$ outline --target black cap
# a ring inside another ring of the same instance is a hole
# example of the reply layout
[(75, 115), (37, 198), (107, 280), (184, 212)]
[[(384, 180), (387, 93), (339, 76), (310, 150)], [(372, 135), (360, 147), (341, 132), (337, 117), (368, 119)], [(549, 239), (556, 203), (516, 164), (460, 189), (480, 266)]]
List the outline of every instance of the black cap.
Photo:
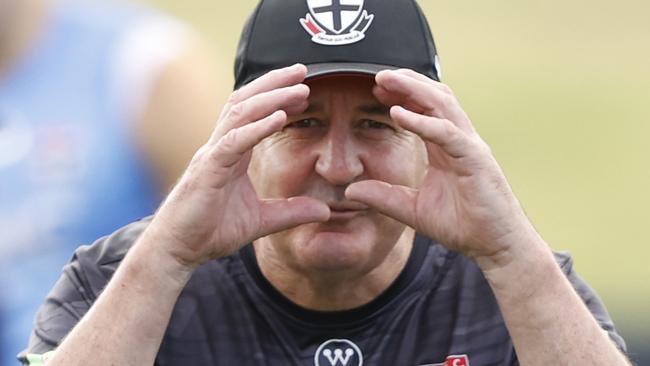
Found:
[(274, 69), (302, 63), (308, 66), (308, 78), (334, 73), (351, 73), (374, 74), (385, 69), (410, 68), (435, 80), (440, 80), (440, 69), (435, 46), (427, 21), (415, 0), (262, 0), (248, 20), (242, 32), (235, 63), (235, 89)]

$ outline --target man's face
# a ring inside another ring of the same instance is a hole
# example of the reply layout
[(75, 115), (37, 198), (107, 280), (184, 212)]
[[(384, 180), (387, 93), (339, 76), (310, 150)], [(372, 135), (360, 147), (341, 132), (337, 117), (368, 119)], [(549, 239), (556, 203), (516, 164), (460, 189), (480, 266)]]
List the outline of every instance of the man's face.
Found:
[(388, 107), (378, 102), (372, 93), (373, 78), (361, 76), (333, 76), (306, 82), (310, 87), (309, 107), (303, 114), (289, 117), (290, 122), (284, 129), (261, 142), (254, 150), (249, 173), (260, 198), (285, 198), (295, 196), (307, 196), (316, 198), (328, 204), (332, 213), (330, 222), (303, 225), (272, 235), (266, 238), (281, 261), (299, 271), (370, 270), (378, 266), (386, 257), (404, 230), (404, 225), (360, 204), (345, 199), (344, 190), (352, 183), (364, 180), (377, 180), (414, 187), (418, 185), (425, 171), (426, 157), (422, 141), (412, 133), (401, 128), (389, 118)]

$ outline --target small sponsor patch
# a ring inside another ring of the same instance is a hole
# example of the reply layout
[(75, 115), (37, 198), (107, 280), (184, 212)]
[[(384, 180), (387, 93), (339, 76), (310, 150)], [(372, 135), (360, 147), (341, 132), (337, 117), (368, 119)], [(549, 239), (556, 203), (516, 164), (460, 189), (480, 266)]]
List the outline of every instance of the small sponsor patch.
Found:
[(419, 366), (469, 366), (469, 359), (467, 355), (452, 355), (447, 357), (445, 362), (433, 364), (421, 365)]
[(315, 366), (363, 366), (363, 354), (357, 345), (351, 341), (346, 339), (330, 339), (319, 346), (315, 352), (314, 361)]

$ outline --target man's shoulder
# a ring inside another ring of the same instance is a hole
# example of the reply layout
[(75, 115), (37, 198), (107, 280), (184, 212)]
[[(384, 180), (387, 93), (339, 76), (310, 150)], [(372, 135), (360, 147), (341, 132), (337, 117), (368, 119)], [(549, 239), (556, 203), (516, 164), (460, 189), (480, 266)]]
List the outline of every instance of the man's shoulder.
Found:
[[(148, 216), (125, 226), (104, 237), (98, 239), (90, 245), (83, 245), (78, 248), (64, 270), (68, 274), (80, 280), (85, 289), (97, 294), (104, 288), (130, 250), (152, 221), (153, 216)], [(231, 265), (236, 254), (206, 263), (197, 270), (188, 284), (189, 289), (195, 286), (196, 282), (200, 283), (206, 279), (206, 275), (219, 277), (228, 276), (229, 271), (238, 271)]]
[(152, 217), (147, 217), (129, 224), (121, 228), (110, 234), (100, 238), (89, 245), (82, 245), (76, 249), (70, 261), (66, 265), (63, 270), (64, 273), (63, 278), (73, 278), (80, 282), (75, 285), (80, 286), (92, 294), (98, 295), (112, 276), (130, 249), (147, 227), (151, 221)]
[(100, 238), (90, 245), (83, 245), (76, 250), (73, 260), (86, 262), (90, 262), (97, 266), (104, 267), (116, 267), (126, 255), (129, 250), (148, 226), (153, 218), (150, 216), (129, 224), (106, 236)]

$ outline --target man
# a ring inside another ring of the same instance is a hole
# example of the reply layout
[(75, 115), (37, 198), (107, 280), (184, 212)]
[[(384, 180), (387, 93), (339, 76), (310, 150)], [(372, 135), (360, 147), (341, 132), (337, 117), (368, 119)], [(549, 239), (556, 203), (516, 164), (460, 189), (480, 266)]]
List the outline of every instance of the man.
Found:
[(260, 3), (243, 31), (236, 66), (236, 86), (209, 141), (198, 152), (174, 189), (152, 219), (136, 223), (79, 251), (42, 308), (24, 361), (40, 362), (48, 351), (47, 365), (148, 365), (210, 364), (215, 365), (535, 365), (556, 364), (627, 365), (623, 344), (599, 300), (574, 273), (567, 255), (554, 255), (529, 222), (496, 162), (448, 87), (440, 83), (435, 48), (423, 15), (413, 0), (388, 0), (367, 2), (265, 0)]
[(0, 310), (3, 320), (0, 330), (0, 365), (15, 364), (15, 355), (24, 349), (36, 311), (74, 249), (143, 216), (150, 215), (185, 168), (192, 155), (210, 133), (220, 91), (202, 46), (190, 29), (169, 17), (139, 6), (70, 0), (0, 0), (0, 178), (0, 289)]

